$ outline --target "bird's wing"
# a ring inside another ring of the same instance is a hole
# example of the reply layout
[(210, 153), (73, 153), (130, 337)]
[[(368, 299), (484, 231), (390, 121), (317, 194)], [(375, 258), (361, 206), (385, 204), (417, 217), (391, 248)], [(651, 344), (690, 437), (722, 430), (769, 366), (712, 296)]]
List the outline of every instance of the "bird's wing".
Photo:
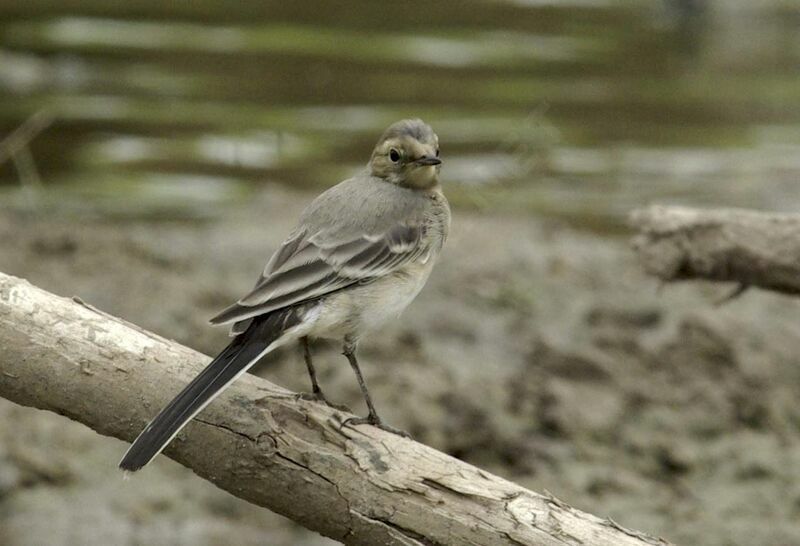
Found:
[(210, 320), (214, 324), (223, 324), (240, 321), (278, 309), (316, 298), (359, 282), (366, 282), (388, 274), (416, 260), (427, 260), (431, 249), (427, 243), (425, 235), (426, 225), (422, 223), (413, 224), (398, 222), (380, 233), (336, 234), (323, 230), (309, 235), (304, 228), (295, 231), (271, 257), (263, 274), (252, 291)]

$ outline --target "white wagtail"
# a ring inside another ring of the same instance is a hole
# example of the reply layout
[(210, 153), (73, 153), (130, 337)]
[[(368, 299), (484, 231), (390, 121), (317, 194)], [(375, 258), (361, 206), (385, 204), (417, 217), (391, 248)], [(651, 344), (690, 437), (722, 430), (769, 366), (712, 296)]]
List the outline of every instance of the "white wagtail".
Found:
[(447, 236), (450, 222), (450, 208), (437, 180), (440, 168), (438, 137), (428, 125), (418, 119), (400, 121), (390, 126), (379, 139), (365, 171), (321, 193), (304, 211), (297, 226), (270, 259), (252, 291), (211, 320), (212, 324), (231, 324), (232, 342), (145, 427), (120, 462), (120, 468), (133, 472), (143, 467), (167, 446), (179, 431), (223, 390), (268, 352), (297, 339), (303, 345), (314, 398), (328, 404), (317, 382), (308, 343), (309, 338), (332, 338), (343, 341), (343, 351), (354, 371), (369, 410), (368, 417), (347, 419), (346, 425), (371, 424), (397, 433), (382, 422), (375, 410), (356, 358), (357, 344), (366, 332), (399, 315), (424, 286)]

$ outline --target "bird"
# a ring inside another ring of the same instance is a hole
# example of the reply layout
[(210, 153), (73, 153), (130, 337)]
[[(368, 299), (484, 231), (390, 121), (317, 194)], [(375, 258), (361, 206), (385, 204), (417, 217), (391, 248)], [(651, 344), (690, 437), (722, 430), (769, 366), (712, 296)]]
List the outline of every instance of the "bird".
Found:
[(378, 141), (364, 170), (322, 192), (303, 211), (296, 226), (269, 259), (252, 290), (210, 320), (213, 325), (229, 325), (232, 340), (140, 433), (118, 464), (121, 469), (130, 472), (141, 469), (157, 456), (198, 413), (266, 354), (293, 341), (301, 344), (312, 390), (306, 397), (332, 406), (318, 384), (309, 341), (321, 338), (341, 341), (343, 353), (352, 368), (369, 412), (366, 417), (351, 417), (342, 422), (342, 426), (372, 425), (397, 434), (405, 434), (383, 422), (377, 413), (358, 362), (357, 347), (364, 335), (398, 316), (418, 294), (426, 282), (448, 236), (451, 218), (450, 208), (439, 181), (441, 163), (438, 137), (429, 125), (419, 119), (405, 119), (388, 126)]

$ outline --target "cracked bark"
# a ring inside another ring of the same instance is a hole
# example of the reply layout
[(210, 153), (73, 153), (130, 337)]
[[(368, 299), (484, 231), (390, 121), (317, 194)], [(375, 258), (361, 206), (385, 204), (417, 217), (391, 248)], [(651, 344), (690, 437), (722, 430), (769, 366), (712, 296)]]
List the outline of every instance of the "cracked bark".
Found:
[[(347, 414), (317, 403), (296, 399), (293, 393), (253, 376), (245, 376), (235, 383), (180, 433), (164, 453), (231, 494), (289, 517), (308, 528), (351, 545), (563, 545), (567, 544), (637, 546), (667, 543), (572, 508), (551, 496), (538, 494), (423, 445), (368, 426), (341, 429), (339, 424)], [(0, 274), (0, 395), (16, 403), (59, 413), (87, 425), (99, 433), (131, 441), (153, 415), (208, 362), (208, 357), (99, 311), (80, 301), (57, 297), (16, 278)]]
[(767, 213), (738, 209), (717, 209), (707, 210), (678, 207), (654, 206), (633, 211), (630, 224), (639, 231), (633, 241), (633, 245), (646, 272), (665, 281), (696, 279), (739, 283), (740, 288), (730, 296), (735, 298), (747, 287), (753, 286), (793, 295), (800, 295), (800, 215)]

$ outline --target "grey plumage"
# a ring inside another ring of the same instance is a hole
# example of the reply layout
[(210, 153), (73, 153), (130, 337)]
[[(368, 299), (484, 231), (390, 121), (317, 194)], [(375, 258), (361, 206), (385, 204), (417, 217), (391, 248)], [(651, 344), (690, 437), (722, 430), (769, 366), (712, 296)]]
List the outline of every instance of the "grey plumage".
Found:
[(270, 259), (251, 292), (210, 320), (214, 324), (230, 324), (234, 338), (230, 345), (147, 426), (119, 465), (126, 470), (138, 470), (163, 449), (189, 420), (234, 380), (267, 353), (281, 345), (299, 339), (306, 348), (306, 360), (315, 398), (327, 402), (317, 383), (307, 339), (321, 337), (343, 339), (344, 352), (354, 370), (369, 410), (368, 418), (349, 418), (350, 424), (369, 423), (392, 431), (377, 416), (355, 356), (357, 344), (365, 332), (398, 315), (422, 288), (447, 237), (450, 220), (449, 206), (438, 184), (439, 163), (438, 137), (422, 120), (404, 120), (389, 127), (378, 141), (365, 171), (323, 192), (303, 212), (297, 226)]
[[(437, 202), (416, 190), (395, 185), (365, 173), (334, 186), (315, 199), (302, 215), (298, 226), (269, 261), (253, 290), (210, 320), (214, 325), (241, 321), (273, 310), (321, 296), (355, 284), (384, 276), (433, 252), (438, 252), (444, 242), (449, 221), (446, 217), (446, 201)], [(438, 235), (429, 237), (429, 231)], [(241, 330), (241, 324), (234, 331)]]

